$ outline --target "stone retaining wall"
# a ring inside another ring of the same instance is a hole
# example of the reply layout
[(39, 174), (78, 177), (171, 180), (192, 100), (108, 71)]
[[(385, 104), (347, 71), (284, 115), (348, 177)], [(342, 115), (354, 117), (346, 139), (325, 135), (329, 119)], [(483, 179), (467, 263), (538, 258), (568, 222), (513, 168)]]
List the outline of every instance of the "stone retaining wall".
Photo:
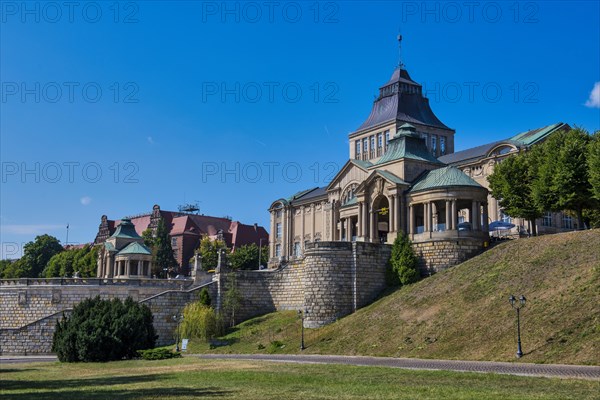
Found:
[(87, 298), (98, 296), (104, 299), (118, 298), (124, 300), (128, 296), (149, 306), (154, 316), (154, 325), (158, 336), (157, 345), (166, 345), (174, 342), (173, 333), (177, 327), (172, 315), (179, 313), (187, 303), (197, 299), (198, 290), (204, 287), (208, 288), (212, 299), (216, 298), (216, 286), (211, 282), (204, 285), (196, 286), (189, 289), (183, 288), (181, 284), (172, 286), (181, 288), (166, 290), (166, 286), (149, 287), (93, 285), (69, 285), (65, 286), (49, 285), (36, 285), (23, 288), (13, 285), (0, 287), (0, 354), (34, 354), (47, 353), (51, 351), (52, 338), (57, 320), (72, 310), (73, 306)]
[(427, 276), (459, 264), (481, 253), (484, 249), (484, 240), (471, 238), (455, 238), (444, 240), (435, 240), (417, 243), (413, 243), (413, 248), (420, 261), (419, 265), (421, 276)]
[(306, 249), (304, 258), (291, 261), (283, 267), (275, 270), (251, 271), (240, 271), (228, 274), (217, 274), (215, 278), (221, 287), (221, 296), (225, 296), (225, 290), (234, 278), (242, 298), (241, 309), (237, 312), (236, 322), (277, 310), (305, 310), (305, 327), (322, 326), (346, 315), (372, 302), (385, 288), (385, 270), (391, 251), (391, 246), (359, 242), (318, 242), (309, 244)]

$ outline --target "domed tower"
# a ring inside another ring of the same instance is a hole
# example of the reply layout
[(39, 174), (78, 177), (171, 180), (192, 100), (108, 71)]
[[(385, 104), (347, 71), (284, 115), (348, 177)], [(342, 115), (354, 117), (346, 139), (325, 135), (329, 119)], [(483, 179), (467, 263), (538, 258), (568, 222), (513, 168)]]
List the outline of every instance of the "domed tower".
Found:
[(448, 127), (436, 116), (429, 105), (429, 100), (422, 94), (422, 86), (411, 78), (403, 63), (400, 61), (388, 82), (379, 88), (379, 95), (374, 101), (371, 113), (358, 129), (349, 135), (350, 159), (374, 162), (378, 161), (387, 151), (389, 141), (403, 124), (409, 123), (416, 128), (416, 132), (426, 141), (429, 152), (436, 158), (454, 152), (454, 138), (455, 130)]

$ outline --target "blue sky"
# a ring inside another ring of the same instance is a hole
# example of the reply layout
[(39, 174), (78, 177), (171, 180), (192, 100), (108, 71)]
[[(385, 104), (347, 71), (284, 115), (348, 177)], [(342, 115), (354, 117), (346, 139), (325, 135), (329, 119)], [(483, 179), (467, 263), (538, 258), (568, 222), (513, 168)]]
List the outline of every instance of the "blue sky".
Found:
[[(598, 1), (482, 2), (267, 2), (212, 2), (188, 1), (78, 2), (70, 7), (61, 2), (2, 2), (0, 12), (0, 114), (2, 177), (0, 216), (2, 257), (18, 257), (20, 245), (45, 232), (66, 241), (66, 224), (70, 225), (69, 242), (84, 243), (94, 239), (102, 213), (113, 219), (150, 210), (155, 203), (167, 210), (175, 210), (180, 203), (198, 201), (203, 214), (219, 216), (228, 215), (243, 222), (268, 225), (267, 209), (273, 200), (306, 188), (325, 185), (348, 158), (347, 136), (368, 116), (377, 88), (387, 81), (398, 61), (396, 34), (403, 33), (402, 58), (413, 79), (423, 84), (436, 115), (456, 132), (456, 150), (504, 138), (522, 131), (561, 121), (593, 131), (600, 128), (600, 34)], [(596, 84), (596, 97), (589, 97)]]

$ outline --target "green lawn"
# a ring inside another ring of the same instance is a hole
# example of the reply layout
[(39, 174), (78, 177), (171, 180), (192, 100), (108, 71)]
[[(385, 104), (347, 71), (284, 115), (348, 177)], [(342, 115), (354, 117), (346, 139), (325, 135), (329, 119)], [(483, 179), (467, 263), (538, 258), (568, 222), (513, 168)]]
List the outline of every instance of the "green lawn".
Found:
[(104, 363), (76, 364), (46, 363), (2, 365), (0, 369), (0, 397), (7, 399), (183, 399), (201, 398), (258, 399), (474, 399), (524, 400), (529, 399), (598, 399), (600, 383), (596, 381), (519, 377), (506, 375), (404, 370), (390, 368), (358, 367), (339, 365), (288, 364), (265, 362), (200, 360), (192, 357), (159, 361), (128, 361)]

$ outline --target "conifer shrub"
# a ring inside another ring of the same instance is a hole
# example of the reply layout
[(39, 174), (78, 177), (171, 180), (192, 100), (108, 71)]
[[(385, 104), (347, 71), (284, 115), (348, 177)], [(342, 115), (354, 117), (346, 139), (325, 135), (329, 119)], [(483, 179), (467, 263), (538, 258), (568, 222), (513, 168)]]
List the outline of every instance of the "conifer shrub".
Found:
[(103, 300), (99, 296), (83, 301), (75, 306), (70, 316), (64, 316), (62, 320), (57, 322), (56, 328), (53, 338), (52, 351), (56, 353), (61, 362), (100, 362), (136, 358), (138, 350), (149, 349), (154, 347), (157, 336), (153, 326), (153, 316), (148, 306), (136, 302), (129, 297), (123, 302), (119, 299)]
[(211, 300), (209, 292), (207, 288), (205, 286), (199, 293), (199, 301), (202, 305), (209, 306), (211, 305)]
[(159, 360), (175, 358), (180, 358), (182, 357), (181, 353), (172, 351), (166, 348), (155, 348), (157, 349), (138, 350), (138, 353), (141, 358), (145, 360)]
[(420, 277), (418, 269), (418, 259), (414, 252), (411, 243), (406, 234), (399, 234), (394, 241), (393, 245), (387, 273), (387, 281), (390, 286), (401, 286), (416, 282)]

